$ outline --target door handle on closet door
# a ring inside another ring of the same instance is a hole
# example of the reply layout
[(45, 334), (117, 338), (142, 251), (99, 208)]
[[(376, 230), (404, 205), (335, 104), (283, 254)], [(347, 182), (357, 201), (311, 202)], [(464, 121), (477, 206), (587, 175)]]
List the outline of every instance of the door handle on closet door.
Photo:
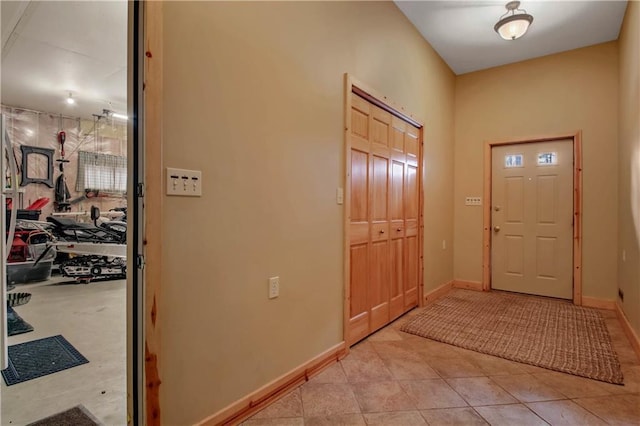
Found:
[(500, 226), (496, 225), (497, 226), (493, 226), (495, 227), (493, 228), (495, 232), (499, 232), (500, 230)]

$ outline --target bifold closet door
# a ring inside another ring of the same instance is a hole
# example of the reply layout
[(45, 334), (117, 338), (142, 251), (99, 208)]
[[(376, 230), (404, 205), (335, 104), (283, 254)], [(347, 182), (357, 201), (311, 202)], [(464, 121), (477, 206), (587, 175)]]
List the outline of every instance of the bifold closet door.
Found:
[(370, 246), (370, 205), (369, 201), (370, 189), (369, 181), (370, 173), (370, 104), (356, 95), (352, 95), (352, 102), (350, 134), (350, 185), (349, 255), (350, 267), (350, 299), (348, 333), (347, 339), (352, 343), (358, 341), (369, 334), (370, 326), (370, 318), (369, 287), (370, 275), (369, 266), (371, 253)]
[(369, 297), (371, 313), (370, 326), (370, 332), (378, 329), (389, 323), (390, 274), (391, 270), (390, 258), (389, 207), (389, 171), (391, 115), (387, 112), (371, 104), (369, 124), (371, 132), (370, 145), (370, 177), (371, 235), (371, 255), (369, 267), (370, 272)]
[(418, 274), (419, 267), (418, 257), (418, 157), (417, 153), (418, 129), (355, 94), (351, 94), (350, 159), (349, 169), (350, 183), (350, 209), (349, 230), (350, 290), (348, 336), (349, 343), (354, 343), (384, 326), (417, 304)]
[(405, 249), (406, 253), (405, 268), (406, 273), (404, 289), (405, 310), (411, 309), (417, 305), (418, 299), (419, 274), (421, 269), (419, 264), (420, 254), (419, 250), (420, 246), (419, 240), (420, 236), (419, 227), (419, 190), (420, 192), (419, 179), (420, 174), (419, 165), (419, 129), (407, 123), (405, 135), (406, 170), (404, 199), (405, 205)]
[(390, 193), (391, 243), (391, 254), (390, 321), (405, 313), (404, 295), (405, 265), (405, 222), (404, 218), (405, 166), (406, 161), (405, 146), (405, 136), (407, 123), (396, 117), (392, 117), (392, 133), (390, 175)]

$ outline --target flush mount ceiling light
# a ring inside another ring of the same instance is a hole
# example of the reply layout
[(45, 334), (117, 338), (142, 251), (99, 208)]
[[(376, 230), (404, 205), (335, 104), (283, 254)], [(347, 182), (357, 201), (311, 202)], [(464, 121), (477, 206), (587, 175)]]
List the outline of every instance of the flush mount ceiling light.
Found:
[(72, 94), (71, 92), (70, 92), (67, 99), (66, 100), (67, 104), (71, 105), (75, 104), (75, 99), (73, 99)]
[(525, 10), (519, 9), (520, 1), (511, 1), (505, 5), (507, 12), (505, 15), (501, 16), (499, 21), (495, 24), (494, 29), (504, 40), (514, 40), (524, 36), (533, 20), (533, 15), (527, 14)]

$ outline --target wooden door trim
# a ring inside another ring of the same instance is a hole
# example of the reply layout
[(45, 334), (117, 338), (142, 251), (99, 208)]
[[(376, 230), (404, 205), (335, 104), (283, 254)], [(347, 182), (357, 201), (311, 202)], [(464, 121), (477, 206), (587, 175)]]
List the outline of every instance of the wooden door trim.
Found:
[(423, 216), (424, 202), (423, 183), (424, 169), (423, 164), (424, 126), (423, 121), (405, 110), (405, 108), (395, 103), (376, 90), (355, 78), (346, 72), (344, 78), (345, 85), (344, 96), (344, 142), (344, 168), (343, 173), (344, 216), (343, 220), (344, 232), (343, 248), (344, 252), (344, 277), (343, 324), (343, 339), (346, 343), (346, 352), (349, 352), (348, 328), (350, 317), (350, 304), (351, 300), (350, 287), (350, 223), (351, 211), (350, 198), (351, 200), (349, 166), (351, 162), (351, 143), (350, 138), (352, 101), (351, 94), (355, 93), (373, 104), (395, 116), (419, 128), (419, 156), (418, 160), (419, 170), (418, 183), (419, 187), (418, 191), (419, 195), (418, 200), (419, 205), (418, 220), (418, 244), (420, 268), (418, 286), (418, 305), (423, 306), (424, 262), (423, 256), (424, 250), (424, 237)]
[[(401, 111), (398, 111), (398, 108), (389, 105), (385, 103), (388, 102), (387, 97), (382, 97), (386, 100), (383, 102), (374, 95), (370, 94), (372, 91), (372, 89), (363, 89), (360, 83), (352, 85), (352, 92), (358, 95), (376, 106), (405, 121), (420, 129), (424, 126), (420, 122), (416, 121), (411, 115), (407, 115), (404, 111), (404, 108), (400, 108)], [(351, 82), (355, 81), (353, 78)]]
[(161, 263), (162, 258), (163, 188), (163, 89), (163, 2), (144, 2), (144, 25), (145, 29), (144, 42), (145, 53), (143, 99), (145, 109), (142, 120), (144, 136), (143, 146), (145, 163), (144, 224), (144, 254), (145, 258), (144, 277), (144, 330), (145, 370), (144, 374), (145, 386), (145, 425), (160, 425), (160, 387), (161, 383), (160, 368), (161, 336), (158, 307), (160, 302), (163, 279)]
[(491, 212), (492, 148), (503, 145), (512, 145), (562, 140), (569, 139), (573, 140), (573, 191), (574, 195), (573, 210), (574, 223), (573, 232), (573, 304), (578, 305), (583, 305), (582, 294), (582, 139), (582, 131), (577, 131), (572, 133), (555, 134), (532, 137), (503, 139), (494, 141), (486, 141), (484, 145), (484, 187), (483, 196), (485, 201), (483, 205), (483, 268), (482, 289), (488, 292), (491, 288)]

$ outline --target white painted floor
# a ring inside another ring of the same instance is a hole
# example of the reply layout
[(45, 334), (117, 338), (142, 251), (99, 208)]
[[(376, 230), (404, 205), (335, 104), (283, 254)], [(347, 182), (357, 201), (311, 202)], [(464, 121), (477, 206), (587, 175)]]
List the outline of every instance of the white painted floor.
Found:
[(10, 345), (60, 334), (88, 359), (89, 363), (8, 387), (1, 377), (1, 425), (24, 425), (80, 404), (84, 405), (91, 413), (105, 425), (126, 425), (126, 280), (98, 281), (83, 285), (57, 277), (45, 282), (19, 286), (10, 292), (27, 292), (32, 294), (31, 300), (25, 305), (14, 308), (20, 316), (34, 327), (34, 331), (8, 338)]

